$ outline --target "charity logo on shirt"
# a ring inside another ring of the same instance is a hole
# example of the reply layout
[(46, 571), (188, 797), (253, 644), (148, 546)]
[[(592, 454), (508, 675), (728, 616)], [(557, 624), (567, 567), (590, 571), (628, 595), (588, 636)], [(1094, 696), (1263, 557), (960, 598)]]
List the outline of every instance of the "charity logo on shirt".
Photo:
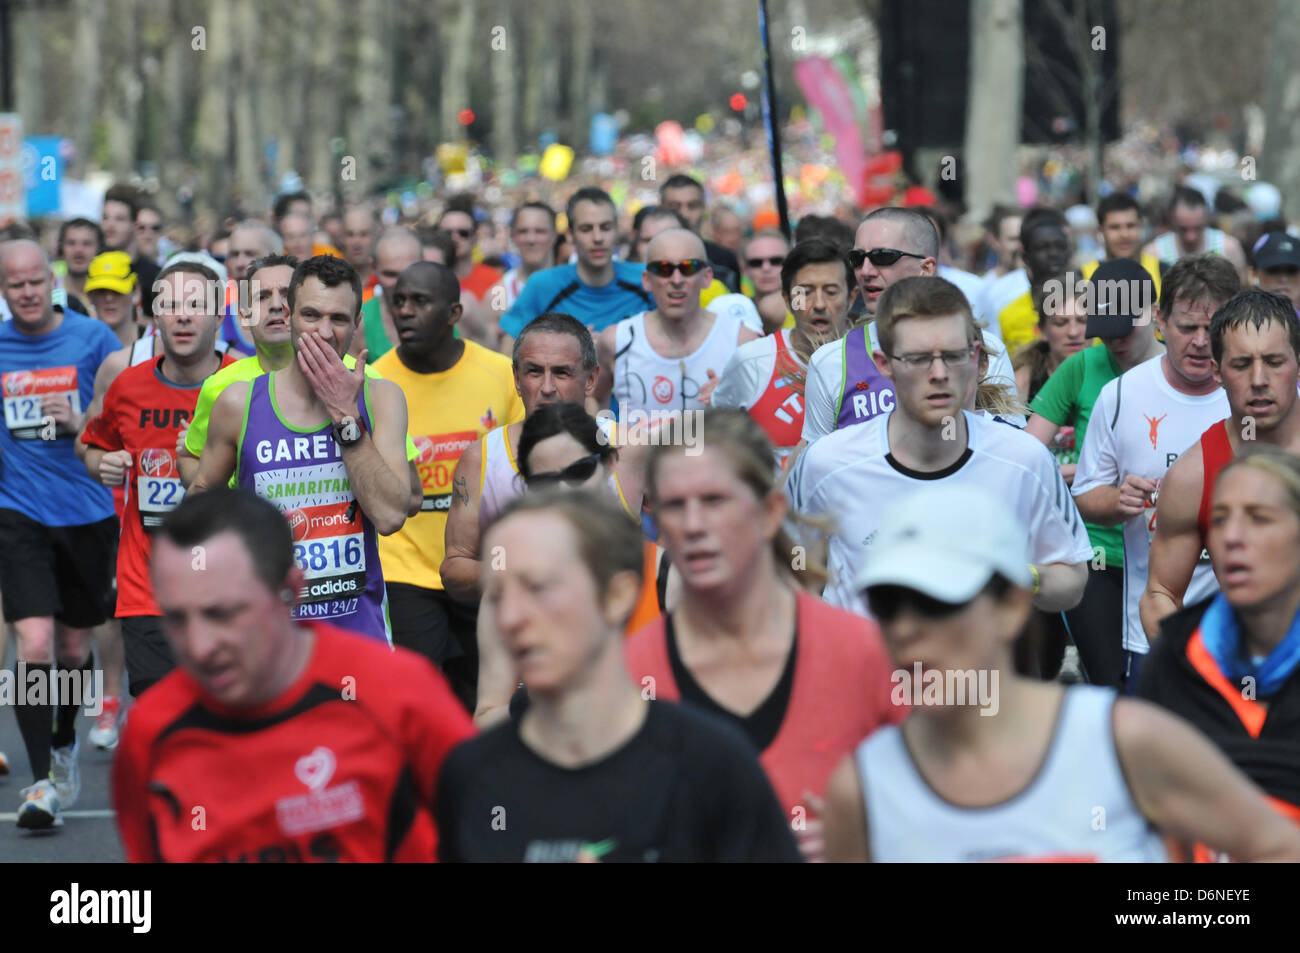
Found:
[(281, 798), (276, 803), (277, 820), (283, 832), (292, 836), (323, 830), (362, 820), (365, 816), (364, 798), (358, 781), (354, 779), (333, 788), (327, 788), (337, 768), (337, 759), (332, 750), (323, 746), (319, 746), (296, 761), (294, 771), (297, 780), (308, 788), (308, 794)]
[(652, 393), (656, 401), (662, 404), (666, 404), (671, 402), (673, 398), (674, 390), (673, 382), (668, 378), (661, 375), (656, 375), (653, 382), (652, 389)]

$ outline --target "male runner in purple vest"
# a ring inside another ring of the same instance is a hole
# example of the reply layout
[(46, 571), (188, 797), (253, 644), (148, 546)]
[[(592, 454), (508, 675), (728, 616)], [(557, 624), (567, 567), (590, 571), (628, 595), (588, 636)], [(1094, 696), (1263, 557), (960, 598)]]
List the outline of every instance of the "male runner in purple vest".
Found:
[(342, 259), (319, 255), (297, 265), (287, 291), (294, 360), (284, 369), (227, 387), (212, 407), (208, 436), (191, 493), (226, 484), (233, 472), (239, 485), (274, 503), (288, 519), (293, 534), (295, 558), (307, 578), (300, 593), (285, 593), (286, 601), (297, 601), (294, 617), (322, 619), (367, 636), (391, 641), (375, 533), (392, 534), (404, 525), (410, 493), (405, 446), (407, 415), (403, 393), (390, 381), (365, 379), (365, 353), (350, 372), (343, 363), (357, 326), (361, 302), (360, 280), (355, 270)]

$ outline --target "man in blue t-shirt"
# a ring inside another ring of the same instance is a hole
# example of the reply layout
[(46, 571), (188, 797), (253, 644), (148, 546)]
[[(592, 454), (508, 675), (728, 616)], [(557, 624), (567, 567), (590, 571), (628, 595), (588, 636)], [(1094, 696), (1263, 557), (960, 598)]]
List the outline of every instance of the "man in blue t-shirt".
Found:
[[(19, 828), (42, 829), (61, 825), (61, 810), (71, 805), (79, 792), (75, 721), (91, 677), (90, 630), (110, 616), (111, 561), (119, 531), (110, 490), (92, 479), (75, 455), (74, 444), (93, 396), (94, 379), (101, 362), (122, 345), (108, 326), (71, 310), (57, 311), (52, 306), (53, 275), (46, 255), (35, 242), (23, 240), (0, 245), (0, 287), (14, 318), (0, 326), (0, 382), (5, 420), (0, 435), (0, 591), (4, 618), (17, 631), (18, 687), (15, 712), (35, 778), (16, 814)], [(59, 669), (73, 677), (51, 680), (55, 659)]]
[(577, 265), (566, 264), (537, 272), (529, 278), (514, 304), (501, 318), (501, 353), (512, 354), (514, 340), (525, 325), (543, 313), (558, 311), (571, 315), (597, 333), (625, 318), (656, 307), (653, 298), (642, 288), (641, 277), (644, 265), (613, 261), (613, 254), (617, 243), (616, 210), (612, 197), (598, 187), (582, 188), (570, 198), (566, 210), (570, 232), (578, 258)]

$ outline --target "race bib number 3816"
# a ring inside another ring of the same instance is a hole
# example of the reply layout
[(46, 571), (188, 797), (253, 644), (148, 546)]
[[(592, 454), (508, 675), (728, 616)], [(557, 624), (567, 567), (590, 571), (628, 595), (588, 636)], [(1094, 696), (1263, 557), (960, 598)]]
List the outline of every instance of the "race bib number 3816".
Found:
[(302, 603), (348, 600), (363, 595), (366, 585), (366, 558), (362, 515), (354, 509), (349, 513), (349, 504), (340, 502), (326, 505), (296, 508), (285, 512), (294, 542), (294, 559), (306, 576), (305, 585), (299, 596)]
[[(32, 440), (41, 439), (46, 420), (41, 408), (42, 399), (47, 396), (55, 396), (69, 400), (74, 414), (81, 411), (77, 368), (72, 366), (12, 371), (0, 376), (0, 391), (2, 391), (6, 426), (15, 439)], [(59, 436), (67, 436), (67, 431), (60, 431)]]

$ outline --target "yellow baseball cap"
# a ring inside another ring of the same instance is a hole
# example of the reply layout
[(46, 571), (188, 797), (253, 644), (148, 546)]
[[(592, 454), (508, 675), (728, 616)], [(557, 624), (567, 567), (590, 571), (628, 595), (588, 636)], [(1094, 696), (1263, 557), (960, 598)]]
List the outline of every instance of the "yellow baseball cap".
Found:
[(108, 290), (123, 294), (129, 294), (135, 289), (137, 277), (132, 269), (130, 256), (125, 251), (108, 251), (98, 255), (90, 262), (84, 289), (88, 293), (95, 290)]

